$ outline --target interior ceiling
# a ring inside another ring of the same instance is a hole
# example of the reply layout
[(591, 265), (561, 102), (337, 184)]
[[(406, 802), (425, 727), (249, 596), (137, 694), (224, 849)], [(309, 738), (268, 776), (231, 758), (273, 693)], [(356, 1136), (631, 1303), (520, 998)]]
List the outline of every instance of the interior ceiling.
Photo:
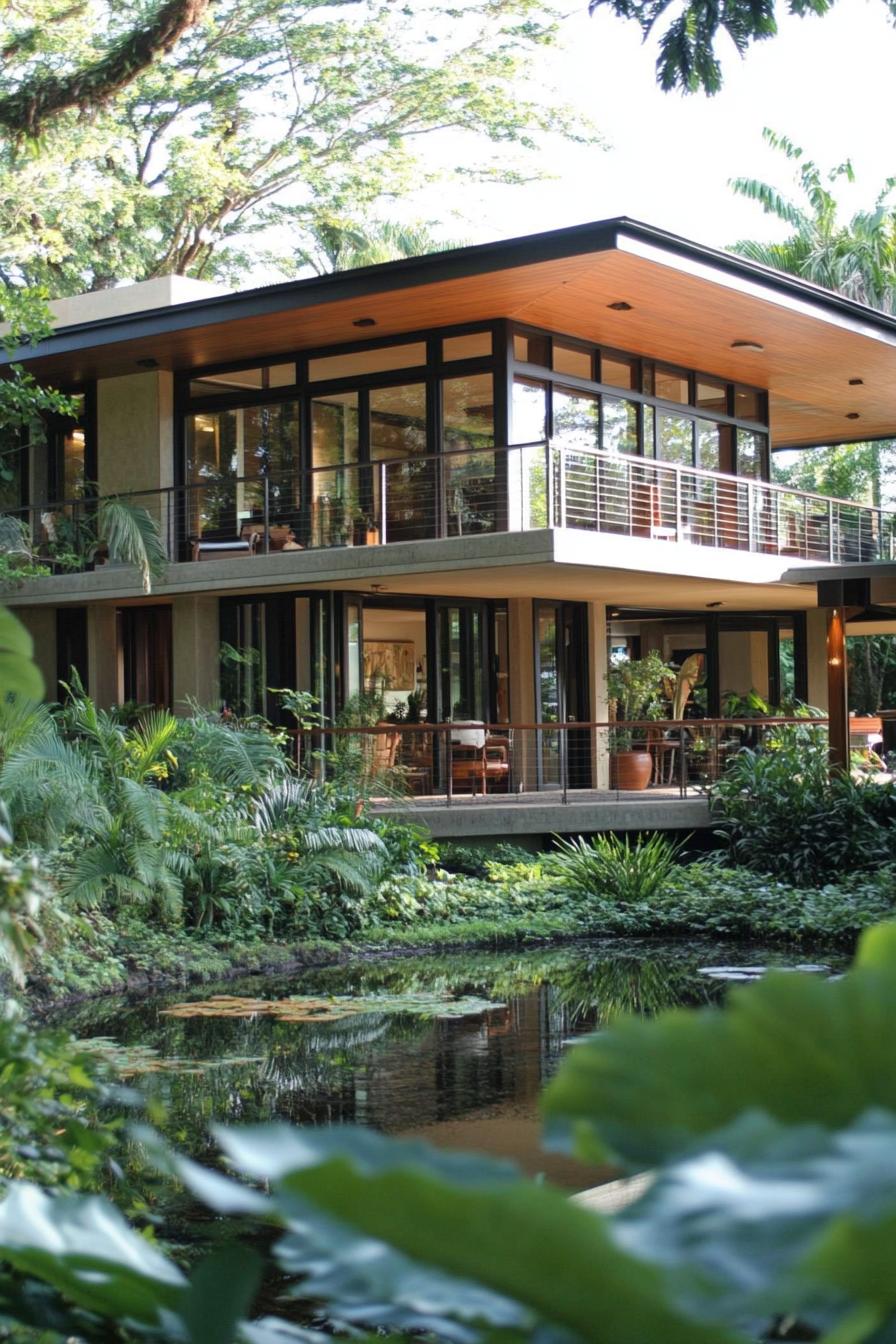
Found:
[[(617, 606), (697, 612), (712, 610), (719, 614), (744, 611), (756, 613), (805, 610), (816, 607), (816, 585), (743, 584), (695, 578), (553, 563), (395, 575), (383, 580), (326, 580), (317, 585), (301, 585), (304, 592), (312, 589), (354, 591), (374, 597), (398, 598), (404, 595), (491, 598), (543, 598), (556, 600), (601, 601)], [(280, 591), (296, 590), (295, 582), (278, 586)], [(254, 585), (245, 590), (258, 597), (260, 589)]]
[[(371, 338), (495, 318), (514, 319), (769, 389), (774, 446), (794, 446), (896, 435), (896, 338), (877, 328), (855, 329), (840, 315), (737, 276), (685, 266), (671, 253), (649, 257), (618, 249), (550, 260), (347, 299), (110, 343), (75, 353), (27, 361), (36, 375), (67, 382), (139, 372), (139, 360), (156, 359), (161, 367), (176, 370), (355, 341), (363, 334), (353, 325), (361, 316), (374, 318)], [(738, 339), (759, 342), (762, 353), (731, 349)], [(621, 300), (631, 304), (631, 311), (617, 312), (607, 305)], [(295, 303), (308, 300), (298, 289)]]

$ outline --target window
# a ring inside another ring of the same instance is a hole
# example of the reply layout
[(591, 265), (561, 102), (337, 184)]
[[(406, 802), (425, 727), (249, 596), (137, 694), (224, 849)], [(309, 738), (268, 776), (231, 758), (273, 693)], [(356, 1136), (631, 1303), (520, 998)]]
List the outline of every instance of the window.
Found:
[(765, 422), (765, 418), (763, 402), (764, 398), (762, 393), (758, 390), (736, 384), (734, 391), (734, 413), (737, 418), (741, 419)]
[(554, 340), (553, 345), (553, 367), (555, 371), (589, 380), (593, 378), (593, 366), (592, 351)]
[(632, 357), (608, 352), (601, 352), (600, 359), (600, 381), (605, 384), (633, 391), (637, 386), (637, 360)]
[(697, 408), (726, 415), (728, 407), (727, 384), (709, 379), (700, 375), (696, 377), (695, 402)]
[(595, 394), (574, 391), (557, 387), (553, 393), (553, 439), (565, 448), (598, 449), (600, 445), (600, 414), (599, 397)]
[(312, 538), (315, 544), (331, 544), (334, 525), (341, 531), (347, 526), (347, 518), (358, 513), (371, 488), (370, 469), (359, 467), (359, 421), (358, 394), (354, 392), (317, 395), (311, 401), (312, 464)]
[(442, 357), (445, 362), (491, 356), (492, 352), (492, 333), (489, 331), (445, 338), (442, 343)]
[(526, 379), (515, 379), (513, 384), (512, 403), (512, 442), (521, 444), (542, 441), (547, 437), (546, 384)]
[(616, 397), (603, 396), (603, 433), (602, 446), (605, 451), (616, 453), (637, 454), (639, 450), (637, 407), (635, 403)]
[(236, 393), (292, 386), (296, 381), (295, 363), (283, 363), (268, 366), (205, 374), (191, 380), (190, 385), (190, 396), (195, 397), (205, 397), (230, 393)]
[(421, 366), (428, 362), (425, 342), (416, 342), (392, 346), (368, 348), (350, 353), (314, 358), (309, 361), (309, 381), (314, 382), (346, 378)]
[(271, 518), (292, 523), (299, 501), (299, 403), (291, 401), (275, 404), (197, 413), (186, 417), (186, 443), (185, 482), (191, 486), (188, 503), (190, 536), (211, 535), (227, 539), (237, 536), (243, 523), (263, 517), (266, 479)]
[[(373, 462), (386, 462), (386, 466), (374, 474), (377, 514), (384, 507), (387, 540), (393, 541), (422, 539), (436, 535), (438, 521), (435, 462), (427, 453), (426, 414), (426, 386), (423, 382), (370, 390), (370, 455)], [(385, 506), (381, 504), (379, 493), (385, 481)]]
[(720, 426), (713, 421), (699, 420), (696, 423), (697, 453), (697, 466), (703, 470), (714, 471), (721, 471), (721, 463)]
[(690, 401), (689, 380), (689, 375), (683, 371), (661, 365), (656, 365), (654, 375), (654, 395), (662, 400), (686, 404)]
[(689, 417), (679, 416), (665, 412), (657, 412), (657, 459), (664, 462), (678, 464), (684, 466), (692, 466), (694, 459), (694, 423)]
[(758, 479), (766, 479), (765, 467), (767, 452), (767, 437), (749, 430), (738, 429), (737, 434), (736, 461), (736, 472), (738, 476), (751, 477)]
[(492, 374), (477, 374), (472, 376), (444, 380), (442, 384), (443, 430), (443, 447), (448, 456), (445, 463), (447, 520), (449, 535), (459, 535), (494, 531), (498, 523), (499, 503), (495, 460), (494, 447), (494, 400)]
[(551, 342), (549, 337), (545, 335), (527, 335), (520, 333), (515, 333), (513, 337), (513, 350), (514, 358), (520, 362), (539, 365), (546, 368), (550, 367)]

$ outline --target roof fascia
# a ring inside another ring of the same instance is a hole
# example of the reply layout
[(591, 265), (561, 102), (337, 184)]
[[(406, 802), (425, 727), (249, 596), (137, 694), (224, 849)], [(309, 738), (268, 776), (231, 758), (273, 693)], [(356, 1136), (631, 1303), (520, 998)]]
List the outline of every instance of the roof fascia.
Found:
[(367, 296), (615, 249), (766, 301), (784, 303), (791, 311), (896, 345), (896, 319), (815, 285), (625, 217), (613, 219), (300, 280), (62, 327), (34, 347), (24, 347), (10, 354), (0, 351), (0, 365), (67, 354), (130, 340), (155, 337), (196, 327), (212, 326), (242, 318), (262, 317), (349, 299), (363, 300)]

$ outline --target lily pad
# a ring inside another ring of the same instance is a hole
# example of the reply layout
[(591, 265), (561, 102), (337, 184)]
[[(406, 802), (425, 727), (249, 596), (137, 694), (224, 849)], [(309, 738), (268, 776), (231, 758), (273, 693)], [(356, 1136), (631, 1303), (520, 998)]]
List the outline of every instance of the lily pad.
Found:
[(177, 1018), (209, 1017), (222, 1018), (270, 1017), (283, 1022), (308, 1023), (330, 1023), (365, 1014), (410, 1014), (434, 1020), (444, 1020), (483, 1015), (507, 1005), (472, 996), (454, 998), (448, 995), (410, 993), (397, 995), (382, 994), (364, 997), (336, 996), (328, 998), (296, 996), (277, 1000), (267, 1000), (215, 995), (205, 1000), (176, 1004), (160, 1011), (162, 1015)]
[(223, 1056), (213, 1060), (201, 1060), (162, 1056), (154, 1048), (140, 1044), (123, 1045), (108, 1036), (79, 1040), (79, 1046), (100, 1057), (122, 1077), (131, 1077), (155, 1073), (168, 1073), (186, 1075), (202, 1075), (213, 1069), (263, 1063), (264, 1057)]

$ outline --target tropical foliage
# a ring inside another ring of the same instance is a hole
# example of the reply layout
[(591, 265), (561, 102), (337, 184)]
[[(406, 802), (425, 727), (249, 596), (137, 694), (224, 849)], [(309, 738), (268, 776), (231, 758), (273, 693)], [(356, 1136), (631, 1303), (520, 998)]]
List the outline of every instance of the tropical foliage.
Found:
[[(712, 0), (690, 0), (672, 10), (672, 0), (589, 0), (591, 13), (607, 4), (618, 17), (637, 20), (646, 41), (662, 23), (656, 67), (657, 82), (664, 91), (679, 89), (684, 92), (702, 91), (711, 96), (722, 88), (723, 79), (719, 48), (721, 39), (731, 44), (731, 50), (743, 56), (753, 43), (775, 37), (778, 30), (776, 14), (785, 6), (776, 7), (775, 0), (728, 0), (721, 5)], [(800, 17), (825, 14), (832, 6), (834, 0), (787, 0), (786, 13)], [(889, 14), (893, 13), (892, 4), (884, 0)]]
[(677, 857), (682, 847), (657, 833), (647, 836), (639, 836), (633, 841), (630, 836), (621, 837), (611, 834), (595, 836), (588, 840), (581, 836), (573, 840), (558, 838), (557, 845), (560, 857), (552, 866), (565, 887), (584, 897), (595, 896), (605, 899), (632, 902), (649, 901), (660, 893), (673, 871)]
[(830, 773), (824, 741), (808, 721), (806, 727), (782, 728), (762, 750), (742, 749), (733, 759), (711, 793), (711, 807), (734, 863), (802, 885), (822, 884), (843, 875), (870, 870), (896, 858), (893, 823), (896, 818), (896, 786), (888, 779), (878, 783), (873, 775), (856, 778), (845, 772)]

